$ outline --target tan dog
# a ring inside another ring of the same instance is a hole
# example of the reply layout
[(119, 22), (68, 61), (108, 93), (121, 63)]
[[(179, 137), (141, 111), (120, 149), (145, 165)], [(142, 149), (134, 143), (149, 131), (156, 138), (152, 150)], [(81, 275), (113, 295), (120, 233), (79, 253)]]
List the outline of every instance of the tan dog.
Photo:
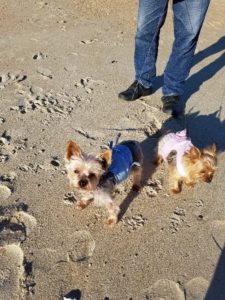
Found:
[(177, 193), (181, 192), (183, 182), (187, 186), (192, 187), (198, 182), (211, 182), (216, 169), (217, 159), (216, 148), (215, 144), (214, 144), (207, 148), (201, 150), (194, 146), (188, 137), (187, 139), (186, 130), (175, 133), (170, 133), (166, 135), (161, 138), (158, 144), (156, 163), (157, 165), (164, 161), (168, 162), (169, 155), (173, 152), (176, 152), (176, 160), (175, 164), (169, 164), (169, 181), (170, 189), (172, 193)]
[(140, 186), (142, 169), (143, 157), (142, 151), (139, 143), (135, 141), (126, 141), (121, 143), (110, 149), (108, 149), (95, 156), (84, 153), (76, 143), (70, 140), (67, 145), (65, 160), (66, 162), (66, 167), (70, 184), (80, 194), (80, 198), (77, 202), (77, 207), (83, 209), (88, 206), (92, 202), (98, 206), (105, 206), (108, 210), (109, 216), (107, 222), (109, 224), (114, 224), (118, 221), (119, 207), (113, 202), (112, 198), (115, 186), (127, 178), (132, 172), (133, 176), (133, 187), (136, 191)]

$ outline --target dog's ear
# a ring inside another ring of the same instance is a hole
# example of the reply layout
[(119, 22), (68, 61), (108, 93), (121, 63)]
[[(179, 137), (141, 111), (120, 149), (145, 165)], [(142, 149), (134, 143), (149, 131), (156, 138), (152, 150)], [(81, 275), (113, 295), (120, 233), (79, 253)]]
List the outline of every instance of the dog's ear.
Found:
[(101, 162), (103, 169), (105, 169), (106, 170), (110, 165), (112, 161), (112, 151), (108, 149), (104, 151), (98, 155), (97, 156), (96, 158)]
[(216, 157), (217, 151), (215, 143), (213, 144), (207, 148), (204, 149), (203, 152), (204, 153), (208, 154), (214, 157), (215, 155)]
[(68, 140), (66, 151), (66, 160), (70, 160), (72, 156), (76, 157), (81, 155), (81, 150), (80, 148), (74, 141), (70, 140), (69, 142)]
[(190, 150), (189, 155), (192, 160), (198, 160), (201, 156), (201, 152), (197, 147), (193, 146)]

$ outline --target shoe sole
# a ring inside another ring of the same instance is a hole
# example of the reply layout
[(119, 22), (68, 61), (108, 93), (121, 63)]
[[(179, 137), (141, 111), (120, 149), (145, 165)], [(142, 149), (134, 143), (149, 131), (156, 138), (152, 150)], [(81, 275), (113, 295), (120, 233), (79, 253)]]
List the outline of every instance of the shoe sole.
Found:
[(118, 96), (118, 98), (119, 98), (126, 101), (134, 101), (138, 99), (140, 98), (132, 98), (132, 99), (124, 97), (125, 96)]
[(120, 94), (118, 95), (118, 99), (119, 98), (126, 101), (134, 101), (143, 97), (146, 97), (151, 95), (152, 93), (151, 91), (151, 93), (144, 95), (140, 95), (142, 96), (137, 97), (130, 99), (132, 98), (128, 98)]
[(163, 106), (162, 111), (166, 114), (171, 114), (175, 111), (174, 110), (173, 108), (169, 109), (165, 109)]

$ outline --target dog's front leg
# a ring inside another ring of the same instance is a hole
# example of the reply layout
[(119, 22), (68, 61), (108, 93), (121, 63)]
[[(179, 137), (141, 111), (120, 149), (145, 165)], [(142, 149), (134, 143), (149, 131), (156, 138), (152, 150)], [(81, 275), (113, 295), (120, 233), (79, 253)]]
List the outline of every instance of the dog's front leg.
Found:
[(195, 184), (193, 180), (188, 179), (184, 181), (185, 185), (190, 188), (194, 187)]
[(170, 192), (174, 194), (180, 193), (182, 189), (182, 181), (180, 175), (179, 175), (175, 166), (169, 166), (169, 180)]
[(118, 221), (118, 215), (120, 211), (120, 208), (116, 205), (113, 203), (108, 203), (106, 206), (108, 210), (109, 216), (106, 222), (109, 225), (113, 225), (117, 223)]
[(79, 209), (83, 209), (87, 207), (89, 205), (90, 205), (93, 200), (93, 198), (89, 199), (91, 198), (86, 199), (88, 198), (81, 198), (81, 200), (78, 200), (76, 204), (76, 208)]
[(133, 179), (133, 183), (132, 190), (136, 192), (138, 192), (139, 191), (141, 187), (142, 171), (142, 167), (140, 166), (135, 166), (132, 170)]

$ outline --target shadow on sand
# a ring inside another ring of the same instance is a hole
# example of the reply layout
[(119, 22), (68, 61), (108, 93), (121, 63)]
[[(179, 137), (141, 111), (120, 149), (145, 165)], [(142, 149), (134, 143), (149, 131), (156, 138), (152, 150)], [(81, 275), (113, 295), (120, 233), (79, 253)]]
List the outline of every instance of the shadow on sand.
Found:
[(211, 282), (204, 300), (224, 300), (225, 298), (225, 247), (224, 247), (221, 252), (220, 259), (219, 257), (218, 263)]
[[(221, 120), (221, 115), (222, 107), (219, 107), (217, 110), (210, 114), (206, 115), (201, 115), (200, 111), (195, 112), (191, 112), (179, 119), (171, 118), (164, 123), (161, 130), (153, 135), (146, 138), (141, 144), (144, 155), (144, 163), (142, 189), (144, 187), (148, 179), (151, 178), (155, 171), (156, 167), (153, 163), (155, 155), (155, 150), (159, 136), (163, 133), (169, 131), (175, 132), (184, 128), (188, 128), (188, 135), (191, 137), (193, 144), (200, 148), (203, 148), (215, 143), (217, 147), (218, 152), (223, 152), (225, 149), (225, 120)], [(186, 90), (181, 105), (178, 110), (178, 114), (185, 111), (185, 104), (192, 95), (198, 91), (203, 83), (211, 78), (221, 69), (225, 66), (225, 51), (220, 57), (196, 73), (189, 77), (186, 83)], [(213, 277), (204, 300), (225, 300), (225, 247), (222, 251)], [(208, 57), (225, 49), (225, 37), (223, 37), (209, 47), (195, 55), (193, 65), (195, 65), (207, 57)], [(119, 217), (119, 221), (123, 217), (132, 201), (137, 197), (138, 193), (130, 191), (120, 206), (121, 210)], [(156, 90), (162, 86), (162, 75), (156, 78)]]
[[(144, 154), (144, 160), (143, 173), (142, 188), (145, 186), (149, 178), (151, 178), (155, 171), (156, 167), (154, 163), (155, 157), (155, 150), (159, 136), (162, 134), (169, 131), (174, 132), (187, 128), (189, 137), (191, 137), (193, 144), (200, 148), (203, 148), (215, 143), (217, 147), (217, 152), (223, 152), (225, 149), (225, 120), (220, 120), (221, 112), (221, 106), (219, 109), (212, 113), (208, 115), (201, 115), (200, 111), (187, 114), (183, 119), (177, 119), (171, 118), (167, 120), (164, 123), (160, 131), (155, 133), (154, 135), (148, 137), (141, 142), (142, 149)], [(131, 190), (120, 206), (121, 211), (119, 215), (119, 220), (121, 220), (123, 216), (126, 212), (129, 206), (136, 197), (137, 197), (138, 193)]]
[[(182, 97), (181, 101), (179, 105), (174, 113), (175, 116), (183, 114), (185, 110), (186, 103), (191, 96), (200, 90), (202, 84), (210, 79), (219, 71), (225, 66), (225, 51), (219, 57), (209, 64), (188, 78), (185, 85), (185, 91)], [(196, 65), (204, 59), (224, 50), (225, 50), (225, 35), (216, 42), (210, 46), (203, 50), (195, 54), (193, 61), (193, 66)], [(154, 88), (155, 91), (162, 87), (163, 83), (163, 75), (160, 75), (155, 79)]]
[(150, 136), (141, 142), (141, 145), (144, 156), (143, 168), (142, 177), (142, 181), (141, 188), (139, 192), (136, 192), (132, 190), (127, 194), (126, 198), (125, 198), (120, 206), (120, 212), (118, 216), (118, 220), (121, 220), (123, 216), (126, 212), (128, 208), (131, 203), (138, 195), (147, 182), (149, 178), (151, 178), (154, 172), (155, 172), (156, 166), (153, 162), (154, 162), (155, 153), (155, 149), (157, 144), (157, 141), (159, 136), (159, 132), (158, 132), (151, 136)]

